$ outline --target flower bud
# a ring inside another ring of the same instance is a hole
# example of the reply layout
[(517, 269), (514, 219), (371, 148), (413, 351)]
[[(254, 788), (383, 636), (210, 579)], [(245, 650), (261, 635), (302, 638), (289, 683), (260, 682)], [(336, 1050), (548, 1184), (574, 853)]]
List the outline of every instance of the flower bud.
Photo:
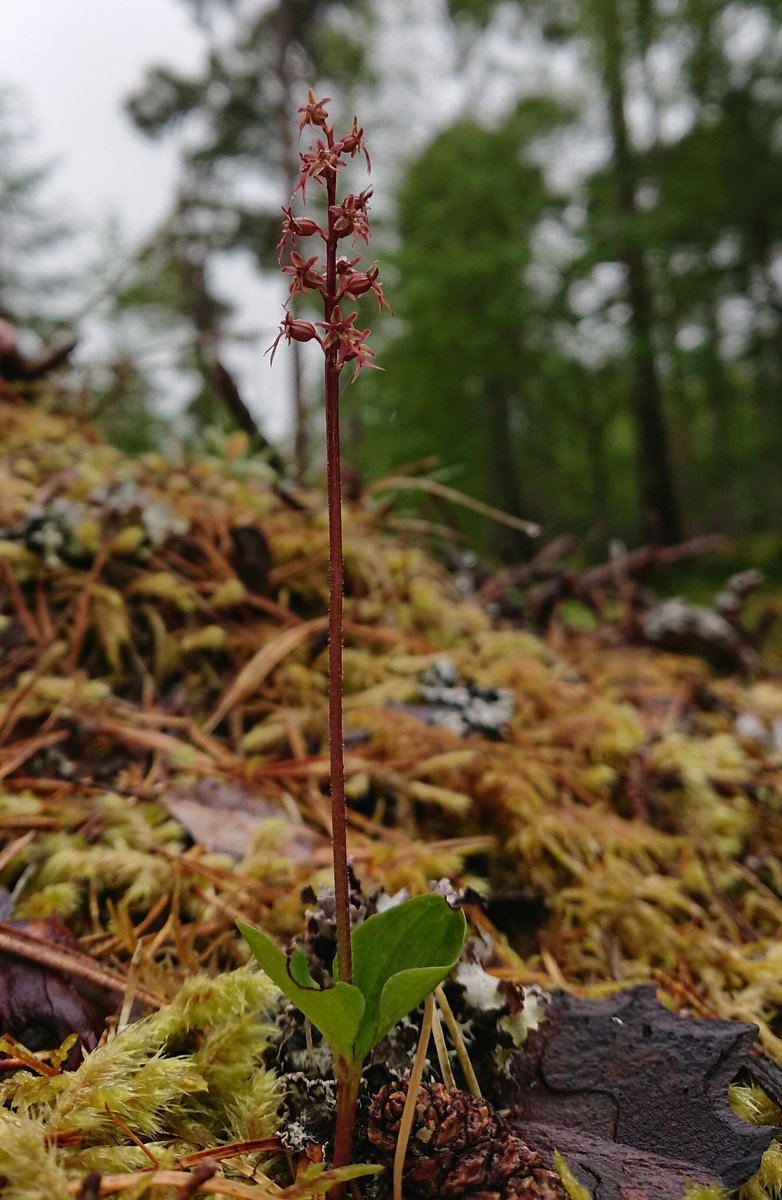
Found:
[(300, 218), (295, 218), (292, 224), (293, 232), (300, 236), (311, 236), (315, 234), (324, 234), (321, 228), (313, 219), (302, 217)]
[(299, 342), (307, 342), (313, 339), (321, 340), (314, 326), (311, 322), (299, 319), (291, 319), (286, 325), (284, 333), (288, 340), (295, 340)]

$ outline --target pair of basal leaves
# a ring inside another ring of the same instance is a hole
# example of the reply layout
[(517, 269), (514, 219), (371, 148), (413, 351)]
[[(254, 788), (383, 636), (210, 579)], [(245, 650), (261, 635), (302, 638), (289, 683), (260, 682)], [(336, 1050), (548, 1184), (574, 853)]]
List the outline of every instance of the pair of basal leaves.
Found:
[(312, 1023), (330, 1044), (333, 1054), (348, 1066), (359, 1065), (400, 1019), (416, 1007), (445, 978), (460, 956), (467, 928), (463, 911), (453, 908), (443, 896), (432, 894), (409, 899), (367, 919), (351, 933), (352, 983), (337, 980), (332, 987), (321, 988), (311, 976), (304, 953), (299, 947), (287, 956), (264, 932), (240, 921), (236, 923), (266, 974)]

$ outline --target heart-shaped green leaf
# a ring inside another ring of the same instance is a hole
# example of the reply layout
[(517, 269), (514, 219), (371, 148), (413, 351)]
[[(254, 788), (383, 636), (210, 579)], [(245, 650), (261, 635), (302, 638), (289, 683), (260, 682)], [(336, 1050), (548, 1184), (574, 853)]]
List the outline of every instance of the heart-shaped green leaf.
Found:
[(329, 988), (320, 988), (311, 977), (303, 953), (299, 950), (293, 953), (289, 964), (287, 957), (271, 939), (259, 929), (238, 921), (238, 927), (264, 971), (325, 1037), (335, 1055), (352, 1064), (356, 1061), (354, 1049), (366, 1002), (358, 987), (340, 982)]
[(460, 956), (466, 931), (465, 917), (461, 909), (453, 909), (442, 896), (430, 894), (406, 901), (370, 918), (357, 928), (352, 936), (353, 984), (364, 996), (365, 1006), (354, 1048), (355, 1057), (359, 1062), (380, 1041), (394, 1024), (419, 1004), (447, 975)]

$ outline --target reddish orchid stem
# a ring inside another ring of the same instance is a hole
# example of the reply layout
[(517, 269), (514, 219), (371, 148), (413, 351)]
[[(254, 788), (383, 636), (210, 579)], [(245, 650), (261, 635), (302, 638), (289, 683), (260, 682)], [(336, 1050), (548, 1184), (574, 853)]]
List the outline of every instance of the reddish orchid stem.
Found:
[[(352, 973), (347, 846), (347, 821), (344, 778), (343, 681), (343, 613), (344, 567), (341, 502), (341, 468), (339, 410), (339, 371), (337, 363), (337, 346), (325, 352), (325, 404), (327, 471), (327, 497), (329, 540), (329, 610), (328, 711), (332, 834), (338, 974), (341, 981), (352, 983)], [(326, 244), (326, 292), (324, 312), (326, 322), (330, 322), (336, 302), (337, 284), (336, 258), (338, 237), (335, 230), (336, 174), (331, 174), (327, 180), (328, 232)], [(333, 146), (333, 133), (328, 129), (329, 146)]]
[[(333, 1157), (333, 1167), (338, 1167), (351, 1164), (353, 1157), (353, 1149), (357, 1112), (358, 1098), (362, 1074), (360, 1065), (356, 1068), (344, 1067), (336, 1070), (337, 1088), (337, 1102)], [(344, 1196), (344, 1185), (338, 1185), (329, 1193), (338, 1200)]]
[[(326, 350), (324, 359), (328, 528), (329, 532), (329, 605), (328, 708), (332, 840), (338, 973), (340, 980), (352, 983), (352, 964), (347, 847), (347, 822), (344, 767), (343, 686), (343, 657), (344, 563), (341, 501), (342, 497), (339, 410), (339, 372), (336, 346)], [(337, 1066), (337, 1106), (333, 1158), (334, 1167), (348, 1165), (352, 1160), (360, 1070), (357, 1080)], [(327, 181), (328, 229), (326, 244), (326, 295), (324, 299), (324, 319), (330, 323), (336, 302), (337, 280), (336, 262), (338, 237), (335, 229), (336, 177), (333, 173)], [(341, 1200), (344, 1188), (337, 1186), (337, 1200)], [(327, 130), (329, 146), (333, 145), (333, 133)]]

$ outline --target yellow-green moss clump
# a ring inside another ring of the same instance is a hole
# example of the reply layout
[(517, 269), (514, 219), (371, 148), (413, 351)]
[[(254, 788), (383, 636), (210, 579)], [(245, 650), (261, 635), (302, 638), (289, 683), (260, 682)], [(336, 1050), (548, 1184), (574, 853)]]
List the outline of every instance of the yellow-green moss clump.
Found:
[[(148, 1169), (151, 1155), (161, 1168), (173, 1166), (179, 1159), (201, 1149), (271, 1137), (276, 1131), (278, 1098), (275, 1079), (259, 1062), (269, 1032), (266, 1020), (274, 991), (263, 976), (241, 969), (211, 979), (203, 974), (186, 981), (172, 1001), (158, 1012), (131, 1023), (86, 1057), (77, 1070), (44, 1077), (19, 1070), (0, 1084), (0, 1101), (5, 1108), (0, 1125), (0, 1174), (3, 1196), (15, 1200), (67, 1200), (69, 1181), (82, 1178), (90, 1170), (114, 1173)], [(241, 1176), (256, 1168), (261, 1156), (252, 1152), (226, 1160), (225, 1169)]]

